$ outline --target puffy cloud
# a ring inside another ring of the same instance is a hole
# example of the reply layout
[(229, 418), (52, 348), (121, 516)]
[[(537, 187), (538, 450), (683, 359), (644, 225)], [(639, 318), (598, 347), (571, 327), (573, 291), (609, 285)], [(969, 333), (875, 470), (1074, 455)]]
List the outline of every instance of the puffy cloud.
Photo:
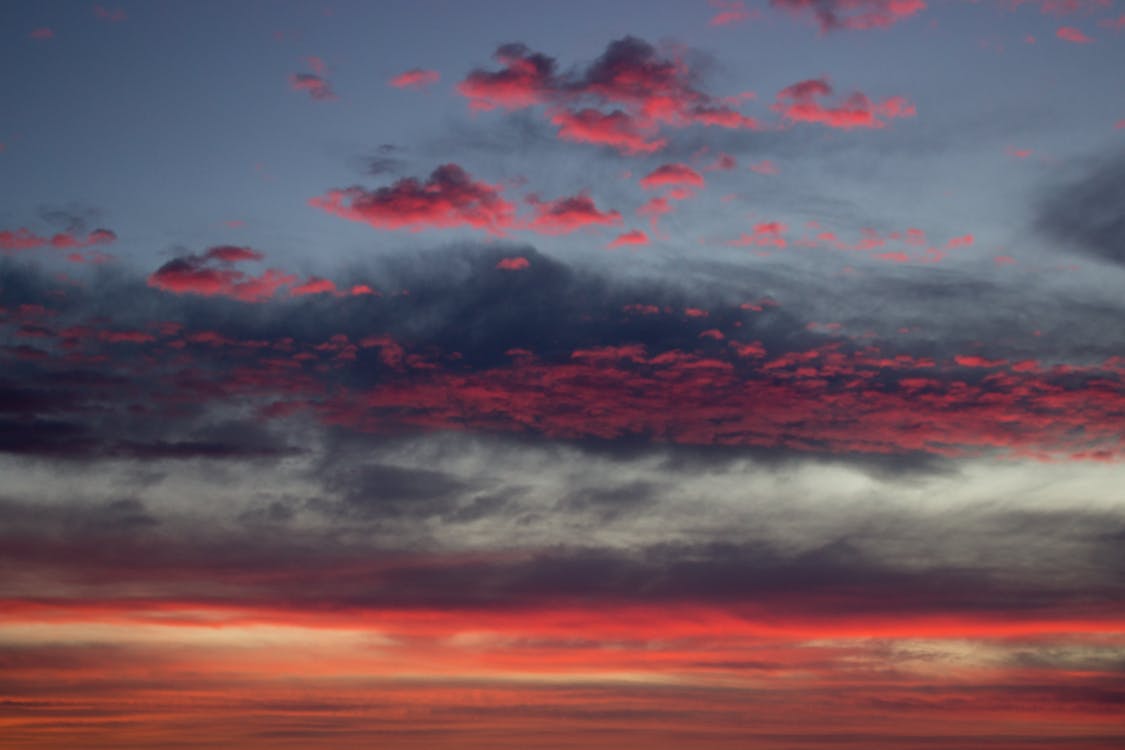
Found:
[(490, 110), (499, 107), (507, 109), (519, 109), (543, 102), (550, 96), (558, 84), (555, 78), (555, 61), (545, 55), (533, 52), (523, 44), (506, 44), (498, 48), (493, 57), (503, 66), (497, 71), (473, 70), (457, 87), (458, 92), (468, 98), (473, 109)]
[(646, 189), (654, 189), (670, 186), (693, 187), (703, 188), (705, 184), (704, 177), (686, 164), (680, 163), (672, 163), (660, 166), (645, 176), (640, 181), (641, 186)]
[(380, 229), (397, 229), (406, 228), (416, 231), (427, 228), (469, 227), (502, 236), (514, 224), (515, 206), (503, 198), (499, 187), (476, 181), (462, 168), (455, 164), (445, 164), (434, 170), (424, 183), (412, 177), (401, 179), (389, 186), (369, 191), (358, 187), (330, 191), (328, 195), (310, 200), (312, 206), (353, 221), (363, 222)]
[(290, 85), (293, 90), (307, 92), (312, 99), (319, 101), (329, 101), (337, 98), (328, 81), (320, 75), (304, 73), (290, 75)]
[(536, 215), (525, 227), (545, 234), (566, 234), (588, 226), (603, 225), (615, 225), (621, 223), (622, 217), (618, 211), (600, 211), (588, 195), (579, 195), (551, 201), (542, 201), (536, 196), (529, 196), (528, 202), (534, 209)]
[(666, 146), (666, 140), (658, 135), (663, 126), (682, 128), (694, 124), (740, 129), (758, 129), (759, 124), (722, 101), (696, 88), (697, 75), (682, 60), (661, 54), (655, 47), (640, 39), (628, 37), (611, 42), (600, 57), (584, 69), (564, 75), (557, 72), (556, 61), (521, 44), (502, 45), (494, 56), (501, 66), (499, 70), (474, 70), (456, 87), (474, 110), (517, 109), (548, 104), (547, 117), (557, 127), (560, 139), (611, 146), (626, 154), (650, 153)]
[(200, 255), (190, 255), (176, 258), (163, 265), (148, 277), (148, 286), (177, 294), (191, 294), (205, 296), (226, 296), (246, 302), (258, 302), (271, 298), (279, 288), (294, 283), (297, 277), (270, 268), (257, 277), (233, 267), (238, 262), (262, 260), (262, 254), (249, 248), (226, 246), (212, 248)]
[(916, 108), (901, 96), (895, 96), (878, 103), (874, 102), (863, 93), (857, 92), (850, 95), (841, 103), (834, 106), (825, 106), (819, 100), (832, 94), (833, 89), (825, 78), (807, 80), (792, 85), (777, 93), (777, 103), (772, 107), (786, 118), (793, 121), (817, 123), (830, 127), (843, 129), (862, 128), (882, 128), (886, 124), (881, 118), (897, 118), (915, 116)]
[(823, 33), (843, 29), (850, 30), (861, 30), (887, 27), (918, 14), (926, 8), (924, 0), (770, 0), (772, 6), (797, 15), (811, 15), (819, 25)]
[(665, 138), (653, 138), (656, 128), (619, 110), (606, 113), (590, 108), (577, 110), (557, 109), (550, 114), (551, 123), (559, 126), (558, 136), (561, 140), (609, 146), (629, 155), (657, 152), (667, 145)]

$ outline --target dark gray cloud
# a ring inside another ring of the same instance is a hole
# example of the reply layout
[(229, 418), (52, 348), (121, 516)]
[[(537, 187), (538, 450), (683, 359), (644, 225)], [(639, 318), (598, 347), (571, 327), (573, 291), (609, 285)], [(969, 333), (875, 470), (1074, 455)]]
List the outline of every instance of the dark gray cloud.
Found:
[(1084, 174), (1077, 178), (1051, 188), (1040, 204), (1036, 222), (1039, 229), (1061, 245), (1060, 250), (1073, 250), (1103, 261), (1125, 266), (1125, 155), (1124, 151), (1107, 158), (1100, 159), (1089, 166)]

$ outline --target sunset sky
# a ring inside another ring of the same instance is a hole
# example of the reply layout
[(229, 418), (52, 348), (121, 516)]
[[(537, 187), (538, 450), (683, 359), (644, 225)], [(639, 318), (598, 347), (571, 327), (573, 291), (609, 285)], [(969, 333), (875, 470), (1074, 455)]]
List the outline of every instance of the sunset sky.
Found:
[(1125, 745), (1125, 1), (1107, 0), (684, 0), (621, 2), (434, 1), (4, 2), (0, 15), (0, 748), (299, 748), (631, 750), (1111, 750)]

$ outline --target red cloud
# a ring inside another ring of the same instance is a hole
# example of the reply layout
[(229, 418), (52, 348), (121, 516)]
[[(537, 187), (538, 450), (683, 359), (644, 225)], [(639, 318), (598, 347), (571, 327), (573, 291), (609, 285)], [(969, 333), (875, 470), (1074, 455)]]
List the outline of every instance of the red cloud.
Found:
[(400, 74), (394, 77), (390, 80), (390, 85), (400, 88), (414, 88), (419, 89), (434, 84), (440, 80), (440, 74), (436, 71), (415, 68)]
[(299, 91), (306, 91), (313, 100), (323, 101), (333, 100), (337, 98), (327, 80), (318, 75), (304, 73), (290, 75), (290, 84), (293, 89)]
[(680, 60), (663, 56), (643, 40), (628, 37), (612, 42), (601, 56), (583, 71), (563, 76), (557, 74), (555, 60), (518, 44), (501, 46), (494, 57), (503, 65), (498, 71), (474, 70), (456, 87), (475, 110), (518, 109), (544, 104), (553, 105), (547, 116), (560, 128), (559, 137), (565, 140), (609, 145), (629, 154), (646, 153), (661, 149), (666, 142), (657, 136), (660, 125), (683, 127), (694, 124), (736, 128), (757, 128), (759, 123), (729, 107), (726, 102), (699, 91), (694, 85), (697, 75)]
[(555, 201), (542, 201), (532, 194), (526, 201), (535, 208), (536, 216), (525, 228), (548, 234), (566, 234), (586, 226), (620, 224), (622, 217), (618, 211), (603, 212), (598, 210), (592, 199), (585, 195), (562, 198)]
[(641, 186), (646, 189), (653, 189), (665, 186), (675, 186), (704, 187), (705, 183), (704, 178), (692, 168), (682, 163), (674, 163), (660, 166), (640, 180)]
[(907, 117), (917, 114), (914, 106), (901, 96), (891, 97), (880, 103), (873, 102), (865, 95), (859, 92), (851, 94), (843, 103), (833, 107), (823, 106), (817, 99), (831, 95), (833, 89), (825, 78), (805, 80), (779, 91), (774, 109), (790, 120), (819, 123), (831, 127), (844, 129), (859, 128), (882, 128), (886, 123), (878, 117), (892, 118)]
[(1093, 43), (1094, 40), (1078, 29), (1073, 27), (1063, 26), (1056, 31), (1056, 36), (1061, 39), (1069, 42), (1086, 44)]
[(954, 360), (959, 366), (974, 368), (992, 368), (1001, 367), (1008, 364), (1007, 360), (991, 360), (975, 355), (955, 355)]
[(212, 248), (202, 255), (191, 255), (171, 260), (148, 277), (148, 286), (178, 294), (195, 294), (205, 296), (226, 296), (248, 302), (262, 301), (272, 296), (279, 287), (292, 284), (297, 278), (272, 268), (255, 277), (233, 268), (233, 263), (250, 260), (259, 260), (264, 256), (248, 248), (221, 246)]
[(722, 10), (710, 19), (710, 26), (723, 26), (738, 23), (750, 19), (751, 13), (745, 9), (745, 3), (740, 0), (728, 3), (718, 0), (713, 0), (712, 5)]
[(224, 246), (217, 246), (209, 249), (203, 256), (205, 260), (214, 260), (229, 263), (233, 263), (243, 261), (255, 261), (264, 259), (263, 254), (248, 247)]
[(770, 222), (763, 222), (756, 225), (752, 234), (742, 233), (739, 238), (728, 243), (732, 246), (756, 246), (760, 247), (767, 246), (783, 248), (787, 246), (787, 241), (783, 236), (787, 229), (786, 225), (775, 221)]
[(791, 12), (797, 15), (812, 14), (823, 32), (843, 29), (852, 30), (862, 30), (876, 28), (885, 28), (921, 12), (927, 6), (923, 0), (771, 0), (771, 5)]
[(46, 27), (40, 27), (42, 28), (37, 28), (30, 32), (29, 37), (38, 40), (45, 40), (54, 38), (55, 35), (53, 29)]
[(530, 267), (530, 262), (524, 257), (502, 258), (495, 267), (500, 270), (518, 271)]
[(326, 196), (312, 199), (310, 205), (350, 220), (363, 222), (380, 229), (396, 229), (407, 228), (416, 231), (426, 228), (467, 226), (501, 236), (514, 224), (514, 204), (504, 200), (498, 187), (476, 181), (457, 164), (445, 164), (434, 170), (424, 183), (412, 178), (404, 178), (389, 186), (370, 191), (357, 187), (330, 191)]
[(1104, 19), (1099, 21), (1099, 25), (1104, 28), (1110, 29), (1116, 31), (1120, 31), (1125, 30), (1125, 13), (1116, 19)]
[(504, 66), (498, 71), (473, 70), (457, 87), (457, 91), (469, 99), (472, 109), (489, 110), (499, 107), (510, 109), (520, 109), (545, 101), (549, 94), (556, 86), (554, 71), (555, 64), (553, 59), (539, 53), (534, 53), (522, 44), (510, 44), (499, 47), (493, 57)]
[(626, 154), (651, 153), (662, 149), (668, 141), (662, 139), (652, 139), (645, 133), (654, 131), (654, 127), (639, 122), (619, 109), (607, 114), (595, 109), (588, 108), (575, 111), (562, 109), (553, 111), (550, 116), (552, 124), (559, 126), (558, 136), (561, 140), (610, 146)]
[(338, 294), (338, 290), (335, 284), (330, 280), (317, 277), (311, 277), (302, 284), (292, 287), (289, 291), (290, 296), (302, 296), (306, 295), (327, 293), (332, 294)]
[(71, 249), (114, 242), (117, 238), (115, 233), (106, 229), (96, 229), (90, 232), (83, 238), (67, 232), (57, 233), (49, 237), (38, 236), (23, 227), (13, 232), (9, 230), (0, 231), (0, 251), (20, 251), (50, 246), (56, 249)]
[(611, 249), (626, 246), (641, 246), (649, 244), (650, 240), (647, 234), (639, 229), (623, 233), (616, 238), (607, 246)]

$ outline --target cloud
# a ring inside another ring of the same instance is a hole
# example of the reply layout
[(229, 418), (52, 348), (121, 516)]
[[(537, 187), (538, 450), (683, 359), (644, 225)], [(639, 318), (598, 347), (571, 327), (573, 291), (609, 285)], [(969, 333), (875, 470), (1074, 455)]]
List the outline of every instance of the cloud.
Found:
[(1089, 37), (1078, 28), (1067, 26), (1060, 26), (1056, 32), (1056, 36), (1060, 39), (1070, 42), (1084, 44), (1088, 44), (1093, 43), (1093, 39)]
[(262, 260), (263, 254), (249, 248), (228, 246), (219, 246), (210, 249), (201, 255), (190, 255), (172, 259), (148, 277), (148, 286), (177, 294), (191, 294), (205, 296), (226, 296), (245, 302), (259, 302), (269, 298), (281, 287), (294, 283), (297, 277), (270, 268), (258, 276), (254, 276), (233, 267), (235, 263)]
[(313, 100), (320, 101), (330, 101), (338, 98), (326, 79), (319, 75), (306, 73), (290, 75), (290, 85), (293, 90), (300, 91), (306, 91)]
[(641, 186), (646, 189), (654, 189), (670, 186), (692, 187), (701, 188), (705, 186), (705, 180), (700, 174), (686, 164), (678, 163), (673, 163), (660, 166), (645, 176), (640, 181)]
[(475, 110), (507, 109), (512, 111), (546, 104), (548, 120), (558, 127), (559, 139), (611, 146), (626, 154), (651, 153), (664, 147), (667, 141), (659, 135), (661, 128), (699, 125), (738, 129), (759, 129), (757, 121), (738, 112), (724, 101), (701, 91), (696, 85), (698, 75), (681, 60), (663, 54), (651, 45), (631, 36), (611, 42), (600, 57), (584, 69), (560, 75), (555, 60), (518, 43), (500, 46), (494, 57), (501, 65), (500, 70), (472, 70), (457, 88)]
[(658, 152), (668, 144), (666, 139), (653, 137), (657, 129), (652, 125), (618, 110), (606, 113), (590, 108), (575, 111), (564, 109), (554, 110), (550, 115), (550, 123), (559, 126), (558, 136), (561, 140), (609, 146), (627, 155)]
[(530, 267), (530, 262), (525, 258), (521, 256), (517, 257), (501, 258), (495, 267), (500, 270), (515, 271), (523, 270)]
[(417, 231), (428, 228), (470, 227), (500, 236), (513, 226), (515, 219), (515, 205), (503, 199), (500, 187), (476, 181), (462, 168), (454, 163), (437, 167), (423, 183), (413, 177), (399, 180), (390, 186), (369, 191), (359, 187), (333, 190), (323, 197), (311, 199), (310, 205), (349, 220), (366, 223), (376, 228), (393, 230), (405, 228)]
[(14, 230), (0, 230), (0, 251), (7, 252), (15, 252), (47, 247), (62, 250), (72, 249), (112, 243), (117, 240), (117, 236), (113, 231), (101, 228), (92, 230), (83, 237), (73, 232), (59, 232), (49, 237), (35, 234), (25, 228)]
[(709, 26), (725, 26), (740, 23), (747, 20), (756, 15), (756, 11), (752, 13), (746, 9), (745, 4), (742, 0), (734, 0), (730, 2), (723, 0), (710, 0), (710, 5), (720, 10), (710, 19)]
[[(858, 318), (826, 288), (810, 294), (766, 270), (691, 265), (680, 280), (616, 279), (572, 268), (525, 247), (456, 250), (384, 261), (371, 275), (384, 287), (410, 293), (341, 295), (341, 286), (312, 276), (303, 291), (333, 295), (314, 315), (277, 292), (299, 284), (293, 274), (245, 271), (256, 250), (222, 248), (174, 259), (149, 277), (150, 292), (137, 280), (116, 290), (72, 288), (62, 300), (50, 296), (51, 282), (28, 272), (5, 271), (6, 345), (0, 352), (19, 383), (37, 383), (63, 368), (93, 363), (117, 379), (93, 391), (86, 383), (60, 389), (59, 409), (20, 415), (44, 450), (86, 452), (104, 427), (84, 409), (66, 403), (129, 401), (130, 435), (146, 424), (157, 444), (183, 442), (185, 435), (159, 436), (164, 416), (186, 403), (203, 415), (237, 408), (285, 419), (298, 414), (320, 426), (368, 436), (455, 431), (604, 446), (675, 446), (706, 451), (870, 458), (909, 463), (915, 457), (1011, 456), (1044, 460), (1111, 460), (1120, 455), (1118, 411), (1125, 406), (1111, 384), (1121, 377), (1120, 347), (1079, 338), (1032, 368), (1037, 355), (1013, 341), (1013, 319), (996, 311), (1025, 309), (1000, 294), (984, 316), (967, 301), (998, 293), (996, 288), (967, 280), (935, 289), (882, 277), (873, 280), (881, 299), (906, 300), (933, 332), (925, 341), (855, 337), (848, 332), (880, 328), (880, 315)], [(1120, 316), (1119, 308), (1091, 308), (1060, 300), (1058, 309), (1040, 304), (1039, 328), (1098, 331)], [(779, 222), (760, 222), (752, 236), (767, 243), (793, 242)], [(101, 320), (84, 312), (108, 297), (138, 301)], [(800, 310), (745, 301), (780, 297), (805, 300)], [(519, 273), (497, 273), (506, 257), (528, 261)], [(241, 301), (260, 302), (253, 316), (230, 306)], [(873, 293), (862, 288), (848, 292), (861, 300)], [(828, 314), (809, 312), (822, 301)]]
[(390, 85), (399, 88), (410, 88), (419, 89), (427, 87), (436, 83), (440, 80), (440, 74), (436, 71), (416, 68), (404, 72), (395, 76), (389, 81)]
[(923, 0), (770, 0), (771, 5), (798, 16), (811, 15), (824, 33), (839, 30), (863, 30), (888, 27), (920, 13), (927, 7)]
[(610, 249), (627, 246), (642, 246), (647, 245), (651, 242), (648, 236), (644, 231), (638, 230), (631, 230), (617, 236), (608, 246)]
[(41, 41), (52, 39), (56, 36), (54, 30), (48, 27), (41, 27), (33, 30), (28, 34), (29, 38)]
[(533, 52), (523, 44), (505, 44), (498, 48), (493, 57), (503, 66), (497, 71), (473, 70), (457, 87), (458, 92), (470, 100), (470, 107), (479, 110), (490, 110), (499, 107), (510, 109), (520, 109), (544, 102), (558, 85), (555, 76), (555, 60), (540, 53)]
[(290, 288), (289, 292), (290, 296), (302, 296), (325, 293), (335, 295), (340, 293), (335, 284), (330, 280), (317, 277), (311, 277), (304, 282)]
[(605, 225), (611, 226), (621, 223), (622, 217), (619, 211), (600, 211), (588, 195), (579, 195), (551, 201), (543, 201), (533, 194), (527, 200), (534, 210), (536, 215), (525, 227), (529, 229), (546, 234), (566, 234), (588, 226)]
[(890, 118), (912, 117), (916, 114), (915, 107), (902, 96), (890, 97), (879, 104), (860, 92), (853, 93), (841, 103), (834, 106), (824, 106), (819, 100), (832, 94), (833, 90), (826, 78), (804, 80), (780, 91), (777, 96), (777, 103), (772, 107), (784, 117), (792, 121), (817, 123), (830, 127), (843, 129), (862, 128), (883, 128), (886, 123), (879, 117)]
[(1065, 249), (1073, 249), (1097, 259), (1117, 264), (1125, 264), (1125, 216), (1120, 209), (1125, 203), (1125, 153), (1120, 153), (1101, 160), (1077, 179), (1051, 190), (1040, 203), (1036, 220), (1037, 227), (1051, 238), (1063, 244)]

